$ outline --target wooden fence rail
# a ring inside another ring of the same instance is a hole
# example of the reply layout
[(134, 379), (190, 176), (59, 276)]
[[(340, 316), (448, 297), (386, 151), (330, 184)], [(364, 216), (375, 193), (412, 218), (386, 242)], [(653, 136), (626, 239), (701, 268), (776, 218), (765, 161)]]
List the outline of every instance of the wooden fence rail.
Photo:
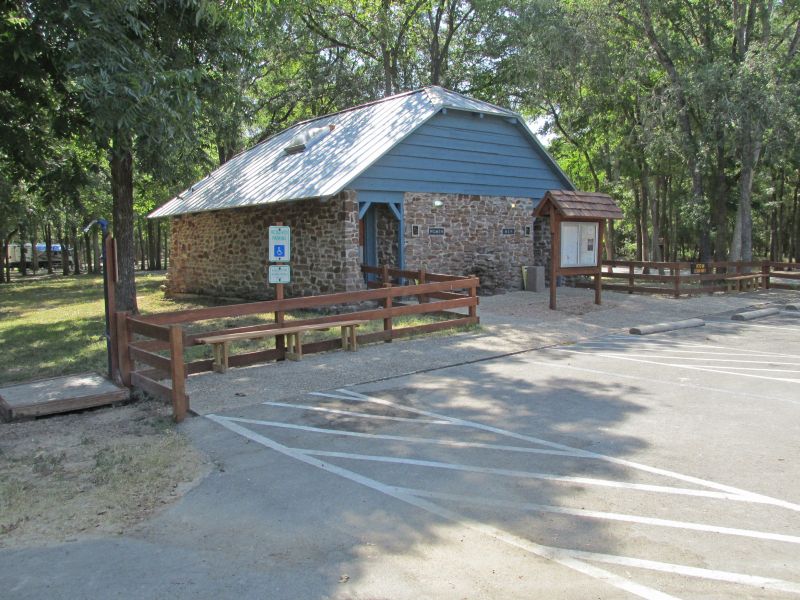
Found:
[[(234, 333), (280, 330), (287, 312), (321, 308), (334, 313), (291, 321), (292, 326), (334, 323), (343, 319), (382, 321), (382, 330), (358, 334), (357, 342), (391, 341), (397, 338), (479, 323), (477, 312), (479, 279), (474, 277), (462, 277), (387, 267), (363, 267), (364, 273), (380, 276), (368, 284), (367, 290), (211, 307), (137, 316), (122, 312), (116, 313), (118, 362), (122, 381), (125, 385), (139, 388), (172, 403), (175, 421), (183, 420), (189, 409), (189, 399), (184, 388), (187, 375), (212, 371), (213, 358), (185, 362), (184, 348), (201, 344), (201, 338)], [(276, 343), (276, 347), (230, 355), (228, 364), (233, 367), (286, 359), (286, 346)], [(186, 332), (187, 325), (201, 326), (205, 320), (272, 314), (272, 323), (217, 329), (212, 324), (203, 331)], [(394, 318), (415, 314), (436, 314), (444, 319), (432, 323), (396, 328)], [(302, 355), (341, 348), (342, 337), (305, 343), (302, 347)], [(416, 298), (417, 303), (407, 303), (409, 298)]]
[[(800, 263), (790, 263), (763, 261), (726, 261), (705, 263), (630, 261), (603, 261), (603, 289), (635, 293), (671, 295), (675, 297), (729, 291), (733, 288), (738, 289), (747, 289), (751, 285), (761, 285), (765, 288), (792, 289), (793, 285), (780, 280), (800, 280)], [(577, 282), (576, 287), (592, 288), (595, 284), (588, 282)]]

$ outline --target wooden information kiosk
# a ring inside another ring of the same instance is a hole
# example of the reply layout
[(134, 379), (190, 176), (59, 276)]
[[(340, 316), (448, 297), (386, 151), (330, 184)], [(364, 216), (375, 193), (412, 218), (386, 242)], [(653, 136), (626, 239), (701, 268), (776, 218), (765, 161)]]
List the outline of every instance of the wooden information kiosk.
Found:
[(534, 211), (533, 216), (539, 218), (549, 216), (551, 235), (550, 292), (550, 308), (555, 310), (557, 306), (556, 294), (558, 275), (594, 275), (595, 289), (595, 304), (601, 304), (601, 274), (603, 247), (603, 235), (607, 219), (619, 219), (623, 217), (622, 212), (609, 195), (600, 193), (571, 191), (567, 190), (549, 190)]

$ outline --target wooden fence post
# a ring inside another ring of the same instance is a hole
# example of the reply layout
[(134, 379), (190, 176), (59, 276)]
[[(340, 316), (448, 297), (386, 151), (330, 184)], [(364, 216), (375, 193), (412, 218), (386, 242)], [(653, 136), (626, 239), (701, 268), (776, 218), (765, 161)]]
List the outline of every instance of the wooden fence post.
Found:
[(674, 284), (674, 297), (679, 298), (681, 294), (681, 281), (680, 262), (676, 263), (673, 263), (672, 268), (673, 268)]
[(179, 423), (184, 420), (188, 409), (188, 399), (185, 393), (185, 381), (186, 373), (183, 350), (184, 352), (183, 328), (179, 325), (171, 325), (169, 328), (171, 379), (173, 414), (174, 420)]
[(629, 287), (628, 292), (629, 294), (633, 294), (634, 290), (634, 275), (635, 269), (633, 264), (629, 264), (629, 275), (628, 279)]
[[(279, 335), (275, 337), (275, 344), (276, 348), (279, 352), (278, 361), (282, 361), (285, 360), (286, 348), (286, 340), (284, 335)], [(274, 314), (275, 323), (280, 327), (284, 327), (285, 311), (281, 310), (276, 310)], [(284, 284), (276, 284), (276, 300), (280, 301), (284, 299)]]
[(473, 322), (478, 323), (479, 321), (477, 315), (477, 293), (478, 281), (474, 285), (469, 288), (469, 297), (476, 302), (468, 307), (469, 315), (470, 318), (476, 320)]
[[(426, 282), (426, 272), (424, 268), (419, 271), (418, 278), (418, 283), (423, 286)], [(422, 294), (417, 297), (420, 304), (428, 302), (428, 297), (426, 294)]]
[[(387, 315), (383, 320), (383, 325), (384, 331), (389, 333), (388, 338), (383, 341), (387, 342), (387, 343), (392, 341), (393, 328), (393, 324), (391, 315)], [(384, 299), (384, 308), (388, 310), (392, 308), (392, 303), (391, 288), (386, 286), (386, 295)]]
[(127, 387), (131, 387), (131, 373), (133, 369), (133, 362), (130, 355), (129, 346), (132, 337), (128, 321), (130, 315), (130, 311), (120, 311), (116, 313), (117, 341), (117, 346), (119, 362), (119, 371), (121, 383)]
[(387, 287), (391, 285), (390, 278), (389, 279), (388, 265), (383, 264), (382, 269), (382, 286)]
[(770, 277), (771, 265), (769, 261), (763, 261), (762, 264), (763, 284), (765, 289), (770, 289)]

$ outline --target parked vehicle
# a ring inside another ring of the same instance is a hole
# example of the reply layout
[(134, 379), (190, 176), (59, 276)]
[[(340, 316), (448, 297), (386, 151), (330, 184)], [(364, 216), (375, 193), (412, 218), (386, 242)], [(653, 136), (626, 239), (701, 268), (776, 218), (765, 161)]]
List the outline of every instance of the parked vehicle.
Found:
[[(8, 248), (9, 267), (21, 269), (22, 252), (20, 244), (16, 243), (11, 243)], [(53, 268), (61, 268), (62, 264), (62, 248), (60, 244), (52, 244), (51, 248)], [(39, 258), (39, 268), (46, 268), (47, 264), (46, 244), (39, 242), (36, 246), (36, 251)], [(25, 266), (30, 269), (33, 266), (32, 245), (29, 243), (24, 244), (25, 252)], [(70, 255), (71, 249), (67, 248), (70, 266), (72, 267), (74, 263), (72, 256)]]

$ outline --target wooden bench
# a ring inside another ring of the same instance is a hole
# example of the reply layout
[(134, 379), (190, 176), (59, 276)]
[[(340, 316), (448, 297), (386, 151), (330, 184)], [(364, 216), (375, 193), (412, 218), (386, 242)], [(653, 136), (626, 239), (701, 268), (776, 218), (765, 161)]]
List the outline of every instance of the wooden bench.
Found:
[(736, 291), (755, 290), (759, 289), (759, 280), (765, 277), (763, 273), (753, 273), (749, 274), (745, 274), (728, 276), (725, 277), (728, 292)]
[(344, 320), (319, 324), (288, 326), (257, 331), (215, 335), (206, 337), (197, 338), (197, 343), (212, 345), (214, 354), (213, 371), (221, 373), (226, 373), (228, 366), (229, 346), (231, 342), (279, 336), (283, 335), (287, 336), (287, 346), (286, 359), (298, 361), (302, 359), (302, 340), (304, 332), (326, 330), (337, 327), (341, 327), (342, 348), (349, 351), (357, 351), (357, 345), (356, 328), (368, 322), (367, 320)]

